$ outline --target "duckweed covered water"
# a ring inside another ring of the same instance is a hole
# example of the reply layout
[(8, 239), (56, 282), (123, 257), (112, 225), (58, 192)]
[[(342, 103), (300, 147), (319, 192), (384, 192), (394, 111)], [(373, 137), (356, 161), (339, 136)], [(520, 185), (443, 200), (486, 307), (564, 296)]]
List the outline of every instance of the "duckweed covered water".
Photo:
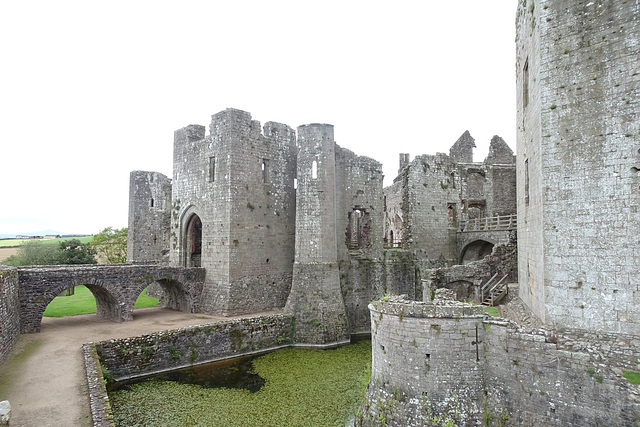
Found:
[(343, 426), (357, 408), (362, 391), (369, 379), (371, 359), (371, 341), (362, 342), (331, 350), (285, 349), (254, 358), (252, 373), (260, 376), (265, 382), (258, 391), (253, 392), (245, 388), (218, 387), (214, 388), (193, 384), (185, 384), (163, 379), (155, 379), (128, 386), (128, 390), (111, 391), (109, 397), (117, 426), (248, 426)]

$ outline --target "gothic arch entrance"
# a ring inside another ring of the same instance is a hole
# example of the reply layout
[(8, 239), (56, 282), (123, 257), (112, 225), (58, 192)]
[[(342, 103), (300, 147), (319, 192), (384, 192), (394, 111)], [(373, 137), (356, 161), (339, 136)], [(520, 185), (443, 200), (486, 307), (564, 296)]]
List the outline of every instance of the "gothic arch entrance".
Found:
[(186, 229), (185, 250), (185, 260), (184, 267), (201, 267), (202, 239), (202, 223), (198, 215), (194, 214), (188, 220)]

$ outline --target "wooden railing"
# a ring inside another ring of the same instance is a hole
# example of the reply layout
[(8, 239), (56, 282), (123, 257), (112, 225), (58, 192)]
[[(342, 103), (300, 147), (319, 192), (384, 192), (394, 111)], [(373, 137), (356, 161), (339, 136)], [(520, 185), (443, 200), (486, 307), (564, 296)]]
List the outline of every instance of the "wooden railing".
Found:
[(479, 218), (460, 222), (460, 231), (464, 232), (473, 231), (505, 230), (516, 229), (517, 225), (517, 217), (516, 213), (511, 215), (497, 216), (493, 217)]
[(508, 289), (507, 274), (495, 273), (481, 289), (481, 304), (489, 306), (493, 306), (499, 302), (504, 296), (508, 294)]

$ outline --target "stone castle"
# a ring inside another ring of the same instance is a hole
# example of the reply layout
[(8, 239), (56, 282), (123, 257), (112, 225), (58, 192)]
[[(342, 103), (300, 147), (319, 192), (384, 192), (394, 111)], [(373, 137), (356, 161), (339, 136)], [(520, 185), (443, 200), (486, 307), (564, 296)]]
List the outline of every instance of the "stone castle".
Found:
[[(458, 249), (460, 223), (489, 216), (515, 214), (515, 158), (509, 146), (499, 137), (492, 139), (488, 156), (484, 163), (473, 163), (474, 138), (466, 131), (452, 147), (449, 155), (419, 156), (409, 163), (408, 154), (401, 155), (399, 174), (393, 185), (384, 190), (381, 166), (377, 161), (357, 155), (335, 144), (332, 125), (316, 124), (301, 126), (296, 131), (285, 125), (268, 121), (263, 128), (247, 112), (229, 109), (213, 115), (208, 136), (203, 126), (191, 125), (174, 133), (174, 175), (172, 180), (156, 172), (131, 172), (128, 259), (129, 264), (167, 263), (172, 266), (204, 267), (207, 273), (199, 305), (200, 311), (228, 316), (283, 308), (304, 320), (298, 325), (300, 340), (321, 344), (345, 342), (351, 334), (370, 331), (368, 303), (386, 293), (400, 293), (422, 300), (421, 270), (437, 265), (451, 265), (483, 258), (500, 239), (484, 236)], [(503, 232), (502, 241), (510, 240)]]
[[(173, 177), (154, 172), (133, 171), (130, 182), (128, 266), (112, 267), (113, 282), (122, 282), (127, 268), (139, 276), (126, 291), (108, 288), (97, 302), (105, 314), (127, 321), (139, 290), (144, 286), (143, 269), (162, 265), (147, 281), (160, 283), (171, 308), (228, 316), (277, 310), (295, 316), (288, 326), (292, 342), (325, 347), (345, 343), (355, 334), (372, 334), (372, 378), (356, 421), (358, 425), (436, 425), (447, 422), (465, 425), (640, 425), (640, 390), (622, 377), (622, 370), (640, 371), (640, 288), (634, 274), (638, 264), (640, 140), (638, 91), (640, 80), (640, 5), (632, 1), (519, 0), (516, 23), (517, 155), (497, 136), (492, 139), (486, 160), (473, 163), (474, 139), (465, 131), (447, 154), (401, 156), (397, 178), (385, 189), (380, 163), (337, 146), (331, 124), (309, 124), (296, 129), (269, 121), (262, 126), (245, 111), (229, 109), (213, 115), (208, 134), (203, 126), (191, 125), (174, 132)], [(57, 293), (34, 290), (32, 306), (26, 303), (26, 282), (41, 283), (55, 271), (0, 270), (3, 298), (0, 361), (12, 345), (21, 326), (25, 332), (37, 331), (44, 307)], [(488, 318), (481, 308), (460, 301), (484, 301), (484, 288), (498, 275), (520, 285), (500, 313), (505, 318)], [(92, 288), (98, 296), (108, 281), (90, 270)], [(179, 279), (180, 270), (195, 277)], [(37, 318), (27, 330), (24, 326), (31, 317)], [(127, 292), (126, 304), (117, 299)]]

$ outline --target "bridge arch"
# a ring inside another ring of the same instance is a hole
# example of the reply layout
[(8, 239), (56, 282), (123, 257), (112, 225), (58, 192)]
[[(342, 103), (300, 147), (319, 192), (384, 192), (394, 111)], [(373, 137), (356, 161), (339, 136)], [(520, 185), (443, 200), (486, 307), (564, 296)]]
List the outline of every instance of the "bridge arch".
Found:
[(21, 332), (26, 333), (39, 332), (44, 311), (49, 303), (63, 291), (73, 286), (84, 285), (92, 292), (96, 300), (97, 313), (99, 317), (119, 322), (133, 320), (133, 308), (138, 297), (145, 287), (156, 281), (164, 290), (166, 296), (163, 302), (165, 307), (182, 311), (195, 312), (199, 311), (199, 301), (204, 282), (204, 268), (183, 268), (148, 265), (111, 265), (69, 266), (52, 266), (18, 267), (18, 274), (20, 289), (20, 312)]
[(494, 247), (495, 243), (487, 239), (477, 239), (466, 243), (464, 247), (460, 253), (459, 262), (461, 264), (467, 264), (474, 261), (482, 260), (485, 256), (490, 255)]

